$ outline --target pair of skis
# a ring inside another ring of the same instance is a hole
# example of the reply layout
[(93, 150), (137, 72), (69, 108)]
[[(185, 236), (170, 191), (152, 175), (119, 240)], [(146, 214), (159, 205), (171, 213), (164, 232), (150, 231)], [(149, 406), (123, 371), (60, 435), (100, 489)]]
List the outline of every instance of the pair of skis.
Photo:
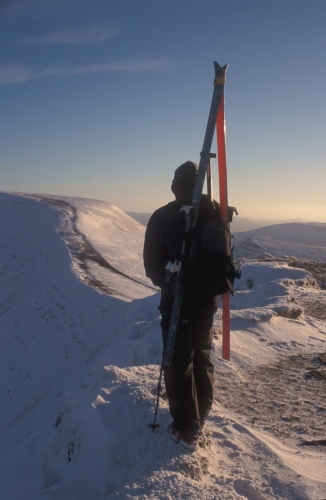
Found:
[[(187, 235), (195, 226), (197, 221), (205, 178), (207, 173), (208, 189), (208, 195), (212, 197), (210, 159), (217, 155), (211, 154), (211, 149), (214, 133), (216, 129), (218, 152), (219, 178), (220, 200), (221, 220), (228, 230), (230, 226), (229, 216), (230, 212), (228, 205), (225, 137), (224, 98), (224, 89), (227, 66), (222, 67), (216, 62), (214, 62), (215, 73), (213, 94), (205, 136), (201, 153), (199, 167), (191, 204), (190, 206), (184, 207), (186, 223), (185, 233), (179, 266), (177, 266), (176, 275), (174, 279), (174, 299), (171, 317), (163, 359), (163, 364), (167, 366), (171, 366), (175, 340), (183, 298), (182, 277), (182, 265), (190, 256), (190, 250)], [(222, 328), (223, 332), (222, 355), (224, 359), (230, 360), (230, 303), (229, 292), (222, 295)], [(230, 253), (229, 242), (227, 243), (226, 253)]]
[[(196, 226), (205, 178), (207, 174), (207, 194), (213, 200), (212, 185), (212, 180), (210, 160), (217, 156), (211, 153), (212, 140), (216, 129), (218, 152), (220, 203), (221, 218), (224, 225), (229, 231), (232, 214), (235, 209), (228, 207), (226, 159), (225, 136), (224, 99), (224, 89), (227, 66), (221, 67), (218, 63), (214, 62), (215, 73), (213, 94), (206, 131), (201, 154), (198, 172), (191, 205), (184, 207), (186, 222), (185, 236), (183, 242), (181, 261), (175, 266), (174, 299), (166, 345), (164, 351), (157, 390), (157, 395), (154, 422), (148, 425), (153, 431), (160, 426), (156, 422), (161, 386), (163, 366), (171, 366), (175, 341), (183, 298), (183, 290), (181, 281), (182, 275), (182, 265), (190, 256), (189, 240), (186, 235)], [(230, 301), (229, 292), (222, 295), (222, 329), (223, 333), (222, 346), (222, 355), (224, 359), (230, 360)], [(226, 254), (230, 254), (230, 245), (227, 237)]]

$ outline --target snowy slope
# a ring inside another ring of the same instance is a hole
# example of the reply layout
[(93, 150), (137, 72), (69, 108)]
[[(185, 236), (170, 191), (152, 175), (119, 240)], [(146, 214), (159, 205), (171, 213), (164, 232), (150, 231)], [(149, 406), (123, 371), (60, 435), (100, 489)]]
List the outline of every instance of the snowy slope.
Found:
[(109, 294), (118, 296), (125, 300), (129, 300), (152, 293), (155, 289), (149, 279), (145, 277), (142, 259), (143, 245), (145, 230), (142, 224), (138, 223), (117, 207), (102, 201), (86, 199), (49, 196), (29, 196), (32, 198), (44, 202), (57, 209), (57, 230), (66, 243), (72, 258), (74, 270), (81, 280)]
[(301, 259), (316, 260), (326, 262), (326, 224), (318, 223), (285, 223), (283, 224), (278, 224), (240, 233), (235, 234), (236, 241), (235, 254), (239, 257), (252, 257), (259, 258), (270, 255), (278, 257), (293, 257)]
[(170, 418), (165, 398), (161, 401), (158, 417), (161, 428), (154, 433), (146, 425), (152, 421), (161, 352), (161, 339), (157, 306), (160, 298), (143, 274), (141, 257), (144, 228), (108, 203), (73, 198), (16, 196), (0, 193), (1, 268), (0, 273), (0, 456), (1, 468), (0, 497), (7, 500), (136, 498), (141, 499), (266, 499), (321, 500), (326, 498), (326, 455), (324, 446), (301, 446), (304, 441), (325, 440), (326, 381), (312, 377), (312, 370), (322, 375), (326, 369), (316, 355), (326, 351), (326, 327), (324, 318), (312, 313), (306, 305), (311, 302), (325, 304), (325, 295), (308, 272), (279, 262), (246, 262), (236, 296), (232, 298), (232, 358), (230, 362), (221, 361), (220, 316), (215, 319), (214, 359), (216, 367), (216, 398), (199, 451), (190, 454), (170, 441), (165, 430)]

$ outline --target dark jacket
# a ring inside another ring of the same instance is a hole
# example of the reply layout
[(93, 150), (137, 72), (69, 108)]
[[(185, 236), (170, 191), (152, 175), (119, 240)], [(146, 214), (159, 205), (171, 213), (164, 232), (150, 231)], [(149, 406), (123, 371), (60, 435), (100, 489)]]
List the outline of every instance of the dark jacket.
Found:
[[(167, 288), (165, 280), (165, 267), (168, 262), (175, 262), (175, 260), (180, 260), (185, 231), (185, 214), (180, 212), (181, 207), (186, 204), (190, 204), (191, 200), (177, 200), (171, 202), (155, 211), (149, 220), (146, 231), (143, 256), (146, 275), (152, 280), (153, 284), (163, 289)], [(198, 219), (198, 223), (210, 217), (212, 210), (219, 210), (219, 204), (214, 201), (214, 206), (209, 200), (207, 195), (203, 195), (201, 201), (200, 209)]]

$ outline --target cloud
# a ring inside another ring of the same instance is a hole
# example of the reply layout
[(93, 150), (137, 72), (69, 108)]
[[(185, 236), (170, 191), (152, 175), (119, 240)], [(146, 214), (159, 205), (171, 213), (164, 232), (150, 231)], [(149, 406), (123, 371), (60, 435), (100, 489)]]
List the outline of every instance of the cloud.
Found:
[(166, 58), (160, 59), (137, 59), (125, 60), (101, 64), (95, 65), (83, 66), (72, 69), (70, 69), (69, 74), (72, 76), (76, 76), (86, 74), (96, 73), (113, 72), (150, 72), (154, 71), (171, 69), (173, 68), (173, 64), (171, 60)]
[(102, 43), (118, 34), (117, 28), (105, 29), (86, 27), (85, 28), (71, 29), (72, 28), (66, 29), (55, 30), (39, 36), (32, 36), (24, 37), (21, 41), (24, 43), (35, 45), (64, 45), (68, 44), (75, 45), (80, 45)]
[(35, 78), (33, 69), (27, 66), (20, 65), (0, 64), (0, 85), (15, 83), (22, 83), (30, 80)]
[(13, 84), (18, 84), (33, 80), (52, 77), (65, 77), (80, 76), (98, 73), (122, 72), (125, 73), (131, 72), (133, 73), (150, 72), (169, 70), (175, 69), (176, 65), (171, 58), (145, 59), (132, 59), (92, 65), (78, 66), (74, 68), (67, 66), (51, 66), (41, 69), (36, 69), (28, 66), (20, 65), (0, 64), (0, 85)]

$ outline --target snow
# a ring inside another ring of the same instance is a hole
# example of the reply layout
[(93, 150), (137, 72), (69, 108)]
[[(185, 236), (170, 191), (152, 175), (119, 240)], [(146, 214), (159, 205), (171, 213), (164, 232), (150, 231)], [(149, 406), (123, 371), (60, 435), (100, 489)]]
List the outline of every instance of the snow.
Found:
[(236, 255), (240, 257), (261, 257), (271, 254), (275, 256), (283, 257), (287, 256), (301, 259), (316, 260), (326, 262), (326, 253), (325, 249), (326, 233), (326, 223), (285, 223), (283, 224), (278, 224), (236, 234)]
[(326, 351), (325, 294), (308, 270), (289, 266), (289, 257), (314, 261), (315, 270), (325, 262), (326, 248), (325, 225), (294, 224), (243, 233), (236, 248), (243, 262), (243, 278), (236, 283), (237, 294), (231, 299), (231, 362), (221, 359), (220, 312), (216, 314), (213, 356), (216, 369), (215, 400), (199, 450), (192, 454), (169, 440), (166, 430), (170, 417), (164, 391), (158, 414), (159, 429), (154, 432), (147, 425), (153, 421), (156, 389), (162, 352), (158, 310), (159, 294), (143, 274), (142, 249), (145, 227), (109, 203), (93, 200), (38, 195), (32, 196), (0, 193), (1, 226), (0, 313), (1, 326), (0, 341), (0, 454), (1, 468), (0, 497), (7, 500), (102, 499), (237, 499), (260, 500), (266, 499), (321, 500), (326, 499), (326, 446), (304, 446), (304, 441), (325, 441), (326, 380), (311, 377), (312, 369), (322, 374), (326, 371), (317, 355)]

